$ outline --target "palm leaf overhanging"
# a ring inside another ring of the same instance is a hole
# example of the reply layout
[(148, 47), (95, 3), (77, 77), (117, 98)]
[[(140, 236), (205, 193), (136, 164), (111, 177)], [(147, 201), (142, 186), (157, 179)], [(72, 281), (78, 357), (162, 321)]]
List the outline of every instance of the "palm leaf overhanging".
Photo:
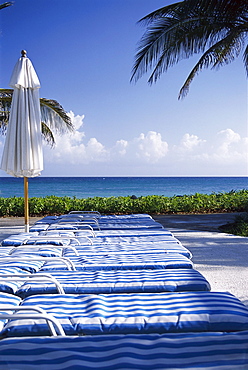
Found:
[(1, 4), (0, 5), (0, 11), (2, 9), (10, 6), (13, 5), (13, 2), (6, 2)]
[[(54, 133), (62, 134), (66, 132), (71, 132), (75, 129), (70, 118), (64, 110), (62, 106), (55, 100), (51, 100), (44, 98), (40, 98), (41, 113), (41, 117), (42, 133), (45, 140), (52, 146), (55, 144)], [(0, 133), (3, 134), (5, 133), (8, 124), (11, 104), (12, 101), (13, 89), (0, 89)]]
[(190, 73), (182, 87), (179, 94), (179, 98), (183, 97), (188, 93), (190, 84), (196, 75), (204, 68), (217, 68), (225, 64), (232, 62), (244, 49), (243, 60), (248, 75), (248, 47), (246, 44), (246, 40), (248, 33), (248, 0), (184, 0), (164, 7), (153, 12), (142, 18), (139, 22), (146, 25), (147, 29), (140, 41), (132, 73), (131, 80), (136, 81), (151, 69), (151, 73), (148, 81), (151, 85), (170, 67), (178, 63), (180, 60), (189, 58), (195, 54), (202, 54), (199, 60)]

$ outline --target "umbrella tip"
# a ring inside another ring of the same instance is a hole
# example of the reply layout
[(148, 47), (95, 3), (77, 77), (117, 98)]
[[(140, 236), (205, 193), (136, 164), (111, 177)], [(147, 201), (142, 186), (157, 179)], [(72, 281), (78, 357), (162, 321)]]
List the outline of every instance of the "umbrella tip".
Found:
[(25, 51), (27, 50), (23, 50), (22, 49), (21, 54), (22, 57), (26, 57), (27, 52)]

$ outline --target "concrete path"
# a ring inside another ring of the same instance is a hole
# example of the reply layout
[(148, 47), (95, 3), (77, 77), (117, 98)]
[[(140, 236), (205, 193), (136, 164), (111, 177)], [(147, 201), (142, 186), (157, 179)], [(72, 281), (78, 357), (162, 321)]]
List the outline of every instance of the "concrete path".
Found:
[[(5, 218), (0, 218), (0, 242), (4, 239), (8, 237), (10, 235), (25, 232), (24, 221), (24, 217), (7, 217)], [(37, 221), (41, 219), (41, 217), (30, 217), (29, 222), (30, 226), (34, 224)]]
[[(237, 214), (215, 214), (207, 215), (176, 215), (154, 216), (154, 218), (173, 233), (175, 237), (179, 239), (183, 245), (191, 251), (193, 255), (192, 260), (194, 264), (194, 268), (203, 274), (206, 279), (210, 282), (212, 291), (227, 291), (233, 294), (248, 306), (248, 237), (241, 237), (218, 232), (218, 227), (229, 222), (233, 222)], [(213, 230), (211, 231), (203, 231), (205, 230)]]

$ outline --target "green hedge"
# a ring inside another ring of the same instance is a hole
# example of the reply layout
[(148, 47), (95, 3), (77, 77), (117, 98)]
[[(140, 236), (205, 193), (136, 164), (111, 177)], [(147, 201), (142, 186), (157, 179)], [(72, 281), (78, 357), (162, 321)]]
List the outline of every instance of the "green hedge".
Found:
[[(63, 197), (49, 196), (41, 198), (33, 197), (29, 199), (29, 212), (30, 216), (57, 215), (67, 213), (72, 210), (80, 210), (84, 211), (95, 210), (103, 214), (121, 214), (138, 213), (161, 214), (188, 213), (206, 213), (229, 212), (241, 212), (248, 211), (248, 190), (243, 190), (239, 191), (232, 191), (228, 193), (199, 194), (169, 197), (153, 195), (151, 196), (143, 196), (133, 200), (131, 196), (123, 197), (111, 197), (105, 198), (101, 197), (85, 198), (80, 199), (75, 197)], [(0, 198), (0, 217), (17, 216), (23, 216), (24, 212), (24, 201), (22, 197), (14, 197), (10, 198)]]
[(219, 231), (236, 235), (246, 237), (248, 237), (248, 213), (244, 213), (244, 214), (237, 216), (236, 217), (234, 222), (233, 223), (229, 223), (225, 225), (223, 225), (219, 227)]

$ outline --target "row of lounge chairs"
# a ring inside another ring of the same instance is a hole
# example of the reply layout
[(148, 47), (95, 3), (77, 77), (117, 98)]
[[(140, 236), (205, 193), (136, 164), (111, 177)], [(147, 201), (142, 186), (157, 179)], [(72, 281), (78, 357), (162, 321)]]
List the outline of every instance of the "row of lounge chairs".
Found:
[(191, 253), (172, 234), (148, 215), (102, 216), (96, 212), (73, 212), (66, 215), (42, 218), (28, 232), (10, 236), (1, 242), (0, 255), (0, 369), (37, 369), (43, 366), (48, 370), (63, 369), (186, 369), (243, 370), (248, 369), (248, 308), (229, 292), (212, 292), (209, 282), (194, 268)]

